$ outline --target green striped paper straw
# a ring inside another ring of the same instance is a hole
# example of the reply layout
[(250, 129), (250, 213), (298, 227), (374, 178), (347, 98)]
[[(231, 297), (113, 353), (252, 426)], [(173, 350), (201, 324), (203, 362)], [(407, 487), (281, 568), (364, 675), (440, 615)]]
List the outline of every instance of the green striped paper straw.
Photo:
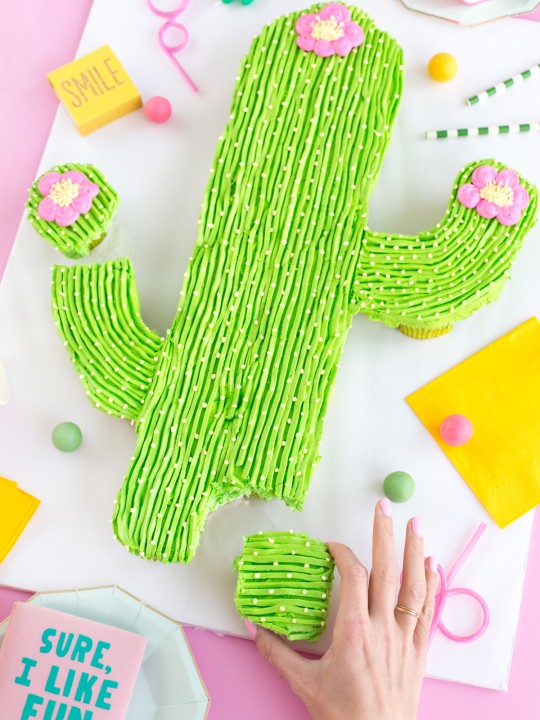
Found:
[(464, 137), (473, 137), (486, 135), (512, 134), (534, 132), (540, 132), (540, 122), (535, 123), (528, 123), (513, 125), (505, 125), (471, 128), (465, 128), (446, 130), (429, 131), (425, 133), (425, 138), (430, 140), (437, 139), (455, 138)]
[(511, 87), (522, 84), (527, 79), (540, 76), (540, 64), (538, 64), (511, 77), (498, 84), (491, 87), (481, 92), (477, 95), (471, 97), (466, 101), (467, 105), (471, 106), (485, 101), (495, 95), (504, 93)]

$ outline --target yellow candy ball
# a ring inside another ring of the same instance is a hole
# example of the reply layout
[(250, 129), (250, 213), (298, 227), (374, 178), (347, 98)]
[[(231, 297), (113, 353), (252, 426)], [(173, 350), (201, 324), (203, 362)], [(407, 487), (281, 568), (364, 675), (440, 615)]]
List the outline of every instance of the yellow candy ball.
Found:
[(457, 73), (458, 68), (458, 64), (455, 58), (451, 55), (447, 53), (438, 53), (431, 58), (428, 65), (428, 72), (432, 79), (438, 82), (446, 82), (454, 78)]

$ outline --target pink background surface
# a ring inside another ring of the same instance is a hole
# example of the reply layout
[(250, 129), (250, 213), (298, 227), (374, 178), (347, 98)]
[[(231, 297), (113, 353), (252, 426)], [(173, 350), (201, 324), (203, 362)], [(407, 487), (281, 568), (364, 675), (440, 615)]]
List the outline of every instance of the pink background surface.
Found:
[[(27, 0), (4, 4), (0, 12), (0, 95), (2, 102), (0, 119), (0, 275), (4, 268), (22, 215), (28, 187), (33, 182), (58, 104), (46, 80), (47, 72), (73, 59), (93, 0)], [(540, 662), (538, 655), (538, 641), (540, 637), (540, 614), (538, 610), (540, 583), (540, 524), (537, 513), (535, 522), (521, 615), (508, 694), (430, 680), (425, 680), (418, 720), (432, 720), (489, 718), (493, 720), (531, 720), (538, 718), (537, 699)], [(262, 660), (251, 641), (222, 637), (188, 628), (187, 635), (212, 700), (209, 720), (308, 720), (308, 714), (286, 685)], [(9, 615), (13, 601), (27, 599), (28, 593), (0, 588), (0, 620)], [(540, 21), (540, 8), (533, 16)]]

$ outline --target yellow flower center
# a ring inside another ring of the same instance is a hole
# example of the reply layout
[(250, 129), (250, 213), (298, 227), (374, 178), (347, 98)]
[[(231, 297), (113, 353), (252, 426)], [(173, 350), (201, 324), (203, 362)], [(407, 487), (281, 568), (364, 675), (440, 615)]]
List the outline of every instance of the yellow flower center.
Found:
[(53, 200), (54, 203), (60, 207), (64, 207), (69, 206), (72, 201), (79, 195), (79, 183), (73, 183), (70, 179), (64, 178), (55, 183), (52, 187), (49, 193), (49, 197)]
[(343, 22), (338, 22), (333, 15), (325, 21), (318, 16), (316, 17), (316, 21), (312, 26), (311, 36), (316, 40), (334, 41), (342, 37), (344, 34), (343, 28), (344, 24)]
[(514, 195), (511, 187), (502, 183), (492, 182), (488, 182), (480, 191), (480, 197), (485, 200), (491, 202), (499, 207), (505, 207), (513, 204)]

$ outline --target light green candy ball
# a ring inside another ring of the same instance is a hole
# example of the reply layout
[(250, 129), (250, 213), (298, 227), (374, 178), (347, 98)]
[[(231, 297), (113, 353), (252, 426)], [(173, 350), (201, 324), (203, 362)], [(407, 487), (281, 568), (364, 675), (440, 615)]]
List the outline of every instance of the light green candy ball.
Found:
[(69, 422), (64, 422), (57, 425), (52, 432), (52, 442), (57, 449), (63, 452), (72, 452), (79, 448), (83, 439), (81, 430), (75, 423)]
[(400, 503), (408, 501), (413, 495), (415, 491), (415, 482), (411, 475), (402, 471), (396, 471), (389, 474), (385, 479), (383, 485), (383, 490), (385, 495), (391, 502)]

